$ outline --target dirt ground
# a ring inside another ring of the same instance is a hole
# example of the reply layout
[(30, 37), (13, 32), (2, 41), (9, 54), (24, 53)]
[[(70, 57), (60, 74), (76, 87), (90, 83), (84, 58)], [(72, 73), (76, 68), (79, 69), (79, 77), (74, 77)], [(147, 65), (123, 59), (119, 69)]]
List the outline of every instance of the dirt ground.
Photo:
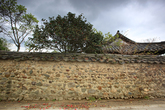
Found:
[(43, 110), (51, 108), (68, 109), (73, 109), (75, 110), (75, 108), (82, 109), (86, 109), (96, 107), (107, 107), (109, 108), (119, 106), (124, 106), (141, 105), (148, 106), (154, 104), (165, 104), (165, 98), (156, 98), (152, 99), (130, 99), (126, 100), (122, 99), (115, 99), (103, 100), (89, 101), (85, 100), (77, 101), (68, 101), (70, 100), (62, 101), (0, 101), (0, 110), (9, 110), (9, 108), (15, 110), (30, 110), (28, 109), (37, 110)]

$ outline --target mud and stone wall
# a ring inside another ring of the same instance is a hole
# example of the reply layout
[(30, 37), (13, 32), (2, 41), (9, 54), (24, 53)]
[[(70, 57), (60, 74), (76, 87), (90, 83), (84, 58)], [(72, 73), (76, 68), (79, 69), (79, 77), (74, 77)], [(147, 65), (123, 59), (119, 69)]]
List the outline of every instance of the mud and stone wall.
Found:
[(153, 97), (165, 97), (165, 57), (161, 56), (149, 56), (123, 55), (110, 55), (78, 54), (63, 54), (41, 53), (30, 53), (4, 52), (0, 52), (0, 99), (3, 100), (54, 100), (52, 99), (61, 100), (78, 100), (87, 99), (90, 97), (111, 99), (109, 98), (122, 98), (126, 99), (131, 98), (141, 98), (146, 96)]

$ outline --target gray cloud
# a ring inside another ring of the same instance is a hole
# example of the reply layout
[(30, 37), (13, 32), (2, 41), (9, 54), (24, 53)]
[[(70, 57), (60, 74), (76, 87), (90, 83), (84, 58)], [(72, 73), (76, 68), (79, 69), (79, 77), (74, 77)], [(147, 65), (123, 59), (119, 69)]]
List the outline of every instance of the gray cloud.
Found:
[[(127, 5), (128, 4), (130, 0), (122, 0), (118, 1), (114, 0), (87, 0), (89, 1), (83, 0), (68, 0), (71, 2), (69, 2), (74, 8), (76, 10), (79, 12), (83, 12), (86, 16), (88, 20), (89, 18), (89, 21), (93, 21), (97, 19), (100, 15), (101, 14), (105, 11), (110, 11), (114, 9), (115, 8), (123, 7)], [(109, 16), (108, 14), (107, 16)]]
[(165, 0), (17, 0), (19, 4), (23, 5), (27, 8), (27, 12), (33, 14), (39, 21), (43, 18), (48, 19), (48, 17), (52, 17), (52, 16), (56, 17), (57, 15), (66, 16), (68, 12), (76, 13), (76, 17), (82, 13), (87, 19), (87, 21), (94, 25), (93, 26), (93, 27), (101, 31), (105, 34), (105, 33), (109, 32), (113, 35), (119, 30), (125, 32), (126, 30), (130, 30), (128, 33), (128, 37), (133, 40), (138, 41), (142, 41), (142, 39), (152, 38), (157, 37), (165, 41), (164, 33), (165, 25), (165, 17), (164, 13), (165, 9), (164, 4), (165, 4)]

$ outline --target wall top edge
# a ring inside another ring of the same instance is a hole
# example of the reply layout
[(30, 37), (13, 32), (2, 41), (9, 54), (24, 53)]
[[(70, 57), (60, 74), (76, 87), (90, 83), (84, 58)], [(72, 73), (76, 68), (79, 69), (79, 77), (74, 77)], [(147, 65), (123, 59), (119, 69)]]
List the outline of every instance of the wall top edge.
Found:
[(111, 63), (117, 63), (121, 64), (130, 63), (143, 63), (160, 64), (165, 64), (165, 56), (153, 55), (130, 55), (112, 54), (93, 54), (75, 53), (52, 53), (34, 52), (16, 52), (0, 51), (0, 60), (13, 60), (20, 61), (29, 60), (33, 60), (40, 61), (38, 60), (45, 61), (70, 61), (87, 62), (94, 62)]
[[(105, 55), (118, 56), (159, 56), (161, 55), (132, 55), (118, 54), (95, 54), (81, 53), (53, 53), (39, 52), (16, 52), (6, 51), (0, 50), (0, 54), (49, 54), (53, 55), (51, 54), (58, 55)], [(165, 56), (161, 56), (163, 57), (165, 57)]]

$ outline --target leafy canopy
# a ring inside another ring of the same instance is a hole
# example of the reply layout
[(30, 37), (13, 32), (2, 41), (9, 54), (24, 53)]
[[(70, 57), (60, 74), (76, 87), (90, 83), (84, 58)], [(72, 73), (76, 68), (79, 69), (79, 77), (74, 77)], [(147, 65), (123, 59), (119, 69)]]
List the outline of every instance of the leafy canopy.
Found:
[[(81, 13), (77, 18), (73, 13), (70, 12), (66, 15), (68, 16), (61, 17), (59, 14), (56, 18), (52, 17), (49, 17), (49, 21), (42, 19), (43, 23), (44, 24), (40, 27), (37, 25), (34, 32), (33, 37), (28, 39), (32, 42), (26, 45), (27, 46), (36, 50), (47, 48), (55, 50), (57, 49), (59, 52), (63, 53), (69, 53), (84, 52), (88, 50), (88, 52), (90, 48), (86, 48), (89, 46), (93, 46), (96, 44), (100, 43), (101, 39), (102, 41), (102, 36), (93, 32), (92, 27), (93, 25), (89, 23), (87, 23), (87, 21), (84, 16), (83, 17)], [(93, 42), (94, 40), (95, 44)], [(94, 49), (95, 51), (95, 46)]]
[(102, 53), (102, 49), (103, 43), (102, 45), (104, 37), (104, 36), (102, 32), (101, 31), (97, 31), (94, 27), (92, 30), (92, 33), (90, 37), (89, 38), (89, 42), (87, 44), (85, 51), (87, 53)]
[(0, 38), (0, 50), (4, 50), (9, 51), (11, 50), (8, 48), (10, 45), (7, 41), (6, 39), (2, 38)]

